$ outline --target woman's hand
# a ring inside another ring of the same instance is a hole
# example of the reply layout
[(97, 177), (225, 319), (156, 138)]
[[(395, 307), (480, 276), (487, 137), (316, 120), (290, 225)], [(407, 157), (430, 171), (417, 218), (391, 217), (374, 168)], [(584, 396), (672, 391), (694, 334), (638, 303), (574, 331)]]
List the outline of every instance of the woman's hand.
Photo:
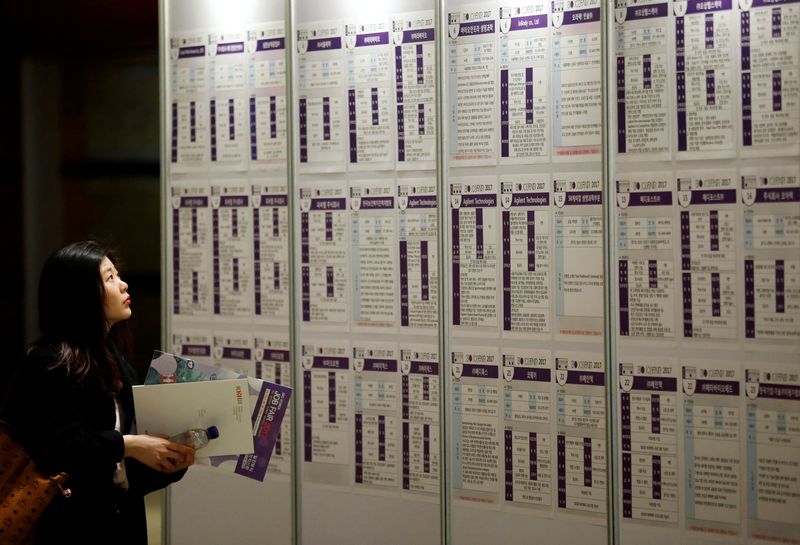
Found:
[(195, 460), (195, 447), (171, 442), (167, 438), (148, 435), (124, 435), (125, 457), (131, 457), (156, 470), (168, 473), (173, 473), (191, 466)]

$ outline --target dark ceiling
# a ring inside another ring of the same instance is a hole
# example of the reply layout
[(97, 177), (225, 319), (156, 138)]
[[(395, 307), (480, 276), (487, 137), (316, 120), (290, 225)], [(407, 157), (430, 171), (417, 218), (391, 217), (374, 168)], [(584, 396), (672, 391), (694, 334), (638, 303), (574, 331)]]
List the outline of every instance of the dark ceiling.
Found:
[(22, 0), (0, 0), (0, 38), (5, 56), (20, 57), (31, 55), (86, 58), (114, 56), (139, 52), (156, 52), (158, 45), (158, 0), (72, 0), (41, 2), (34, 2)]

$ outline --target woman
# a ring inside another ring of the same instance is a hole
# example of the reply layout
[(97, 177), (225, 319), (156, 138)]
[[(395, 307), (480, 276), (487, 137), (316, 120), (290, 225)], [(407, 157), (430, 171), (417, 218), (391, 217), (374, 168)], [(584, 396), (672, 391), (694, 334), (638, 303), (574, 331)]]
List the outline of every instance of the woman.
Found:
[(50, 475), (64, 470), (69, 476), (68, 485), (73, 494), (68, 498), (58, 495), (41, 517), (35, 543), (104, 543), (147, 544), (147, 534), (143, 495), (179, 480), (194, 461), (194, 447), (177, 444), (160, 437), (130, 434), (134, 411), (131, 385), (136, 381), (135, 373), (123, 357), (121, 349), (125, 347), (126, 321), (131, 315), (131, 300), (127, 285), (120, 277), (110, 253), (95, 242), (78, 242), (55, 252), (44, 265), (39, 286), (39, 321), (42, 337), (31, 347), (11, 388), (4, 412), (5, 419), (41, 470)]

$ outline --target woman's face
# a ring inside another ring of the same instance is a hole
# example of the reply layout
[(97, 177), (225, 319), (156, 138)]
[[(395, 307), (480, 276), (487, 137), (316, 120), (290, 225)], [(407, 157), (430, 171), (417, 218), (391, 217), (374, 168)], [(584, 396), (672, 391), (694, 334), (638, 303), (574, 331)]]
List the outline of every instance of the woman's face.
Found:
[(100, 265), (100, 272), (105, 292), (104, 303), (104, 310), (106, 321), (109, 327), (120, 321), (130, 318), (132, 312), (130, 307), (131, 299), (128, 293), (128, 285), (121, 279), (117, 270), (114, 265), (108, 257), (104, 257)]

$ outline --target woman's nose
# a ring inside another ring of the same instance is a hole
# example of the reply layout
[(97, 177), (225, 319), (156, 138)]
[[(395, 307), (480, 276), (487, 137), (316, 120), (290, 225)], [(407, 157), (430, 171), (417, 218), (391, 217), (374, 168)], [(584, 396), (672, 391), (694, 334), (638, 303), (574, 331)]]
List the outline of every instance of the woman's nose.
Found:
[(127, 292), (128, 288), (128, 284), (126, 282), (122, 281), (120, 281), (120, 289), (122, 293)]

